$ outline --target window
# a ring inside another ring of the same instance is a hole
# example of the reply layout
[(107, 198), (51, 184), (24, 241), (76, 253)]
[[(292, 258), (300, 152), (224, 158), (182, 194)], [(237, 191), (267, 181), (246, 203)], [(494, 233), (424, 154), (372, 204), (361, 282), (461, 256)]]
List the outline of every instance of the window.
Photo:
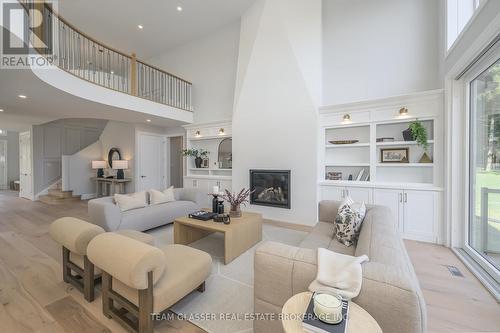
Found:
[(483, 259), (493, 266), (497, 277), (500, 270), (500, 59), (494, 57), (493, 63), (470, 82), (469, 88), (470, 92), (469, 163), (469, 230), (468, 245)]
[(456, 40), (466, 25), (472, 17), (474, 13), (486, 0), (447, 0), (447, 49), (450, 49), (453, 44)]

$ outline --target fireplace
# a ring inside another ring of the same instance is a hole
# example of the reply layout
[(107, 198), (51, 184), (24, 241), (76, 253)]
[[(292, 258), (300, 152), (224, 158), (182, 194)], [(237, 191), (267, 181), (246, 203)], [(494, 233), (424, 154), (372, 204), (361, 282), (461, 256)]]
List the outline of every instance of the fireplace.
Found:
[(250, 187), (253, 192), (250, 197), (250, 203), (253, 205), (258, 205), (290, 209), (291, 205), (290, 204), (290, 170), (250, 170)]

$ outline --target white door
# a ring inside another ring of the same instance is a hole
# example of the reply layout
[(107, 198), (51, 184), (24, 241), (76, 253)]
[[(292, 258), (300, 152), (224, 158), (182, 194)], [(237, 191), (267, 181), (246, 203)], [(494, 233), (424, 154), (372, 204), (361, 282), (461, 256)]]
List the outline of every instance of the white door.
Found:
[(165, 137), (158, 135), (143, 133), (139, 133), (138, 138), (138, 150), (136, 155), (138, 159), (137, 163), (138, 169), (136, 173), (137, 181), (137, 186), (136, 191), (146, 191), (152, 189), (162, 190), (166, 187), (165, 180), (165, 158), (166, 154), (165, 147)]
[(423, 241), (436, 242), (435, 234), (436, 206), (436, 193), (429, 191), (404, 191), (404, 223), (403, 230), (405, 238), (409, 238)]
[(395, 225), (396, 230), (402, 230), (403, 226), (403, 190), (383, 189), (374, 189), (374, 204), (388, 207), (392, 211)]
[(322, 186), (321, 189), (321, 200), (327, 200), (342, 201), (344, 197), (344, 193), (345, 191), (343, 187), (327, 186)]
[(33, 199), (32, 188), (32, 162), (31, 139), (31, 132), (25, 132), (20, 134), (19, 138), (20, 142), (20, 148), (19, 152), (20, 156), (20, 192), (19, 196), (25, 198), (32, 200)]
[(3, 140), (0, 140), (0, 189), (8, 189), (7, 170), (7, 141)]
[(371, 204), (372, 202), (372, 189), (370, 188), (347, 187), (346, 187), (345, 190), (345, 194), (350, 196), (354, 201), (355, 202), (363, 202), (366, 204)]

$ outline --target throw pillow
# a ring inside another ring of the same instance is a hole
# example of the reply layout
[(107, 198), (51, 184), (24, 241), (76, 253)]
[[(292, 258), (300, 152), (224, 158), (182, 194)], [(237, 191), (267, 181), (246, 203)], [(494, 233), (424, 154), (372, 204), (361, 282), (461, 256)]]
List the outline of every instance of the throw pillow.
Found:
[(339, 207), (338, 212), (340, 212), (344, 207), (345, 205), (350, 206), (354, 204), (354, 200), (349, 196), (346, 196), (344, 200), (341, 203)]
[(169, 202), (176, 201), (173, 189), (175, 188), (172, 185), (171, 187), (167, 189), (162, 192), (158, 191), (159, 190), (152, 189), (149, 191), (150, 195), (150, 204), (152, 205), (156, 205)]
[(146, 207), (148, 205), (146, 199), (146, 192), (145, 191), (141, 192), (137, 192), (132, 194), (125, 195), (119, 194), (114, 194), (114, 199), (115, 203), (119, 206), (120, 210), (123, 212), (134, 209)]
[(360, 231), (362, 223), (366, 213), (366, 207), (363, 202), (359, 207), (359, 211), (349, 205), (344, 205), (339, 212), (335, 220), (336, 229), (335, 232), (335, 236), (343, 245), (350, 246), (356, 243), (359, 236)]

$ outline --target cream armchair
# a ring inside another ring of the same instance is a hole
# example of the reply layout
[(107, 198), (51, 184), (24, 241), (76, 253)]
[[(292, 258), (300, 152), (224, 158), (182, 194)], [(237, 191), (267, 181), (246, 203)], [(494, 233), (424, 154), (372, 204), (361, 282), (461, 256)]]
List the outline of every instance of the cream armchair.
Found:
[[(169, 245), (159, 249), (115, 233), (105, 233), (93, 238), (88, 247), (89, 260), (102, 270), (102, 287), (103, 309), (104, 315), (117, 321), (129, 331), (141, 333), (153, 333), (153, 313), (160, 313), (167, 310), (174, 304), (191, 292), (196, 289), (203, 292), (205, 287), (205, 279), (209, 276), (212, 262), (211, 256), (202, 251), (182, 245)], [(124, 311), (116, 309), (115, 304), (119, 305)], [(131, 316), (136, 319), (131, 321)]]
[[(83, 293), (84, 297), (88, 302), (93, 302), (95, 295), (95, 284), (99, 283), (101, 278), (101, 274), (100, 270), (95, 268), (93, 264), (88, 260), (87, 253), (88, 245), (93, 238), (105, 232), (103, 228), (79, 219), (71, 217), (63, 217), (55, 221), (51, 224), (49, 232), (54, 241), (62, 246), (62, 251), (63, 281), (71, 284)], [(138, 241), (153, 245), (154, 241), (153, 237), (147, 234), (131, 230), (123, 230), (119, 232), (124, 236), (135, 239)]]

